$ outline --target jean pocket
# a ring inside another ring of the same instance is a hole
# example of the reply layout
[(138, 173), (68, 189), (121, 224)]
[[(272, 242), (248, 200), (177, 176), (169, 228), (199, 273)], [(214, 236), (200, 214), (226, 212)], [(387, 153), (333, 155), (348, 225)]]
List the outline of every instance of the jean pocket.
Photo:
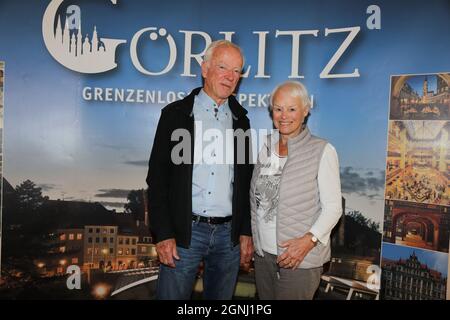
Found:
[(224, 229), (229, 230), (231, 230), (231, 221), (230, 221), (223, 223), (223, 225)]

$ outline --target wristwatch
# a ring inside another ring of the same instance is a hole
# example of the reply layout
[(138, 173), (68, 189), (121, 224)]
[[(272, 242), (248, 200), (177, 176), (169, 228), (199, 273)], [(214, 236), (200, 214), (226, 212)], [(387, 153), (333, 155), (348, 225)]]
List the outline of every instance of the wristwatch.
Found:
[(309, 232), (308, 232), (311, 236), (311, 240), (314, 244), (315, 246), (318, 242), (318, 239), (313, 233)]

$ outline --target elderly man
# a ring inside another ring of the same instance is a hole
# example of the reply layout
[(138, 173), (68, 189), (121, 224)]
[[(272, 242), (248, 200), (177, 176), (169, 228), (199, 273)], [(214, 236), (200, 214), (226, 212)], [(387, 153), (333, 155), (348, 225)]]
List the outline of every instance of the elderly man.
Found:
[[(243, 62), (243, 56), (239, 47), (225, 39), (211, 43), (207, 50), (201, 67), (204, 84), (203, 88), (194, 89), (187, 97), (163, 108), (158, 125), (150, 158), (147, 180), (149, 191), (150, 224), (157, 241), (156, 249), (161, 263), (157, 291), (157, 299), (186, 299), (190, 298), (200, 263), (203, 262), (203, 298), (208, 299), (232, 299), (240, 264), (244, 266), (249, 264), (253, 253), (250, 222), (249, 189), (252, 171), (249, 142), (238, 143), (237, 139), (223, 139), (228, 131), (235, 132), (240, 129), (247, 131), (250, 127), (247, 112), (232, 95), (240, 79)], [(210, 137), (214, 140), (202, 149), (203, 132), (208, 131), (218, 133)], [(180, 133), (188, 133), (187, 149), (179, 150), (179, 145), (187, 141), (179, 141)], [(224, 153), (231, 155), (231, 161), (215, 158)], [(236, 161), (245, 154), (244, 164)]]

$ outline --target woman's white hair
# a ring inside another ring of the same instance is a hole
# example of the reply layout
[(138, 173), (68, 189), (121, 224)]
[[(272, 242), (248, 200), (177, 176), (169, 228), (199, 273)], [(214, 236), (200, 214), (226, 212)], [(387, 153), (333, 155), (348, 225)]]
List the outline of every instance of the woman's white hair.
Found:
[(278, 91), (285, 88), (289, 89), (291, 97), (299, 98), (304, 108), (309, 112), (311, 106), (311, 102), (306, 87), (301, 83), (297, 81), (295, 81), (289, 80), (291, 81), (286, 81), (276, 86), (273, 90), (271, 94), (270, 101), (270, 111), (274, 110), (273, 109), (273, 98)]
[(227, 40), (219, 40), (212, 42), (208, 47), (203, 58), (205, 62), (209, 61), (212, 57), (214, 53), (215, 49), (222, 46), (236, 48), (234, 49), (238, 50), (241, 56), (243, 61), (243, 66), (245, 62), (245, 59), (241, 49), (239, 46)]

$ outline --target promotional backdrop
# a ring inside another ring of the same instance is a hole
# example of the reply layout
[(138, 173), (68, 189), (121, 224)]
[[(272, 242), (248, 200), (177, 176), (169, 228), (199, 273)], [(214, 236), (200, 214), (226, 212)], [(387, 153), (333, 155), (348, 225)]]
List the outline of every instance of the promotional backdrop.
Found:
[[(270, 130), (272, 125), (268, 110), (270, 93), (277, 84), (289, 79), (298, 80), (305, 84), (314, 100), (308, 123), (312, 133), (330, 141), (338, 151), (345, 214), (334, 230), (332, 260), (326, 267), (318, 299), (375, 298), (420, 299), (426, 296), (406, 294), (417, 287), (404, 287), (402, 295), (386, 293), (379, 285), (382, 250), (387, 250), (389, 261), (410, 258), (428, 270), (441, 287), (436, 299), (445, 299), (448, 274), (448, 147), (439, 149), (439, 187), (442, 191), (437, 210), (447, 234), (434, 243), (406, 253), (410, 243), (388, 236), (382, 222), (389, 217), (389, 206), (401, 205), (402, 197), (392, 202), (390, 186), (385, 187), (386, 169), (390, 171), (400, 155), (388, 152), (388, 135), (405, 127), (397, 123), (406, 119), (425, 122), (436, 118), (402, 118), (406, 109), (392, 113), (393, 75), (430, 74), (430, 84), (425, 95), (436, 96), (438, 87), (448, 91), (450, 64), (448, 54), (450, 50), (450, 2), (446, 0), (423, 1), (307, 0), (294, 2), (286, 0), (245, 2), (232, 0), (226, 2), (173, 0), (164, 2), (119, 0), (23, 1), (0, 0), (0, 59), (7, 67), (7, 80), (4, 87), (4, 133), (3, 198), (0, 297), (12, 299), (31, 298), (151, 298), (158, 265), (148, 225), (145, 191), (148, 160), (161, 108), (202, 85), (200, 65), (206, 47), (212, 41), (226, 38), (241, 46), (245, 56), (245, 68), (236, 97), (248, 111), (252, 128)], [(241, 273), (235, 296), (256, 297), (252, 273)], [(426, 237), (419, 224), (406, 228), (410, 238)], [(410, 82), (411, 92), (422, 92), (424, 77)], [(444, 120), (448, 120), (450, 101), (444, 99), (439, 108)], [(448, 124), (438, 124), (447, 137), (436, 141), (448, 145)], [(429, 154), (414, 163), (427, 167)], [(438, 259), (428, 259), (433, 250), (439, 251)]]

